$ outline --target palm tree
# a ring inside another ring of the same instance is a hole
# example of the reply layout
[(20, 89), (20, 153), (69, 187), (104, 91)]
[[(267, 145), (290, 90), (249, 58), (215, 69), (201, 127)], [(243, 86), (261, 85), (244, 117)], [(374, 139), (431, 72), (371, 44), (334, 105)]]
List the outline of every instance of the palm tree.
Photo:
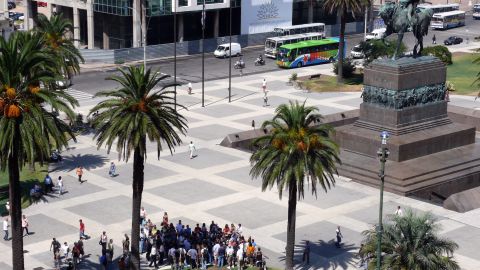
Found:
[(36, 26), (35, 31), (42, 33), (45, 37), (45, 46), (55, 54), (57, 62), (57, 66), (60, 70), (60, 74), (70, 79), (72, 75), (80, 72), (80, 63), (84, 63), (84, 60), (79, 50), (75, 47), (70, 35), (73, 33), (73, 26), (71, 21), (64, 18), (62, 14), (52, 14), (49, 20), (44, 14), (38, 14), (36, 21), (37, 26)]
[(157, 72), (152, 73), (149, 68), (145, 73), (144, 66), (130, 67), (125, 71), (120, 69), (121, 76), (115, 76), (109, 79), (116, 81), (121, 85), (121, 89), (111, 91), (101, 92), (96, 95), (108, 98), (94, 107), (90, 112), (100, 112), (93, 121), (96, 132), (95, 136), (99, 148), (105, 144), (109, 153), (114, 143), (121, 159), (128, 161), (133, 151), (132, 208), (131, 249), (133, 269), (140, 269), (139, 246), (139, 219), (144, 181), (144, 161), (147, 157), (146, 139), (155, 142), (157, 146), (157, 157), (158, 159), (165, 143), (171, 154), (174, 147), (181, 143), (180, 133), (184, 135), (187, 127), (185, 118), (175, 110), (172, 96), (174, 91), (166, 91), (165, 88), (172, 85), (165, 86), (160, 89), (156, 89), (158, 83), (169, 76), (159, 76)]
[(17, 270), (24, 269), (23, 238), (21, 223), (22, 210), (21, 205), (21, 191), (19, 175), (20, 165), (26, 162), (32, 164), (36, 161), (43, 161), (49, 157), (53, 142), (56, 148), (66, 147), (68, 143), (67, 134), (73, 136), (67, 124), (45, 109), (44, 105), (48, 105), (58, 111), (63, 112), (73, 120), (74, 114), (70, 106), (77, 105), (76, 101), (69, 95), (58, 91), (44, 91), (43, 86), (55, 77), (55, 70), (49, 69), (56, 64), (52, 61), (53, 56), (43, 48), (43, 37), (39, 34), (27, 32), (15, 32), (7, 41), (0, 36), (0, 163), (2, 171), (8, 168), (9, 182), (9, 191), (12, 238), (12, 254), (13, 269)]
[(289, 106), (285, 104), (279, 106), (273, 119), (263, 123), (262, 128), (271, 128), (271, 132), (253, 142), (258, 148), (251, 156), (250, 161), (253, 166), (250, 172), (251, 177), (262, 177), (262, 192), (276, 185), (279, 191), (280, 199), (282, 198), (283, 190), (288, 190), (288, 214), (286, 260), (286, 269), (293, 269), (293, 260), (294, 250), (297, 195), (299, 199), (304, 198), (304, 188), (306, 184), (310, 185), (312, 194), (316, 196), (318, 184), (326, 192), (334, 183), (334, 174), (337, 174), (336, 163), (340, 163), (338, 146), (331, 138), (334, 130), (328, 125), (313, 125), (321, 118), (316, 107), (305, 107), (305, 103), (301, 104), (290, 102)]
[[(404, 215), (400, 216), (396, 215), (391, 218), (391, 222), (384, 224), (382, 236), (382, 269), (388, 270), (419, 269), (433, 269), (456, 270), (460, 268), (456, 261), (452, 258), (454, 250), (458, 249), (458, 245), (454, 242), (438, 236), (439, 227), (436, 223), (436, 219), (429, 213), (417, 215), (408, 208)], [(376, 266), (377, 236), (376, 227), (362, 233), (366, 236), (363, 246), (360, 251), (360, 256), (364, 258), (370, 258), (369, 268)]]
[(351, 12), (352, 16), (362, 11), (363, 8), (369, 4), (370, 0), (325, 0), (324, 4), (329, 13), (333, 14), (337, 13), (340, 17), (340, 36), (338, 56), (338, 71), (337, 82), (342, 82), (343, 78), (343, 60), (345, 52), (345, 29), (347, 12)]

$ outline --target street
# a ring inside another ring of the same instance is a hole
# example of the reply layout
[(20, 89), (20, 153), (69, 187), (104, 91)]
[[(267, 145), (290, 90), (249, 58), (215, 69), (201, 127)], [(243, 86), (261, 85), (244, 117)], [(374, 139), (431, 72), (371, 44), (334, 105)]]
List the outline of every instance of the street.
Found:
[[(106, 77), (118, 74), (118, 72), (110, 70), (111, 71), (102, 71), (82, 73), (74, 78), (72, 89), (92, 94), (102, 90), (114, 89), (117, 85), (115, 82), (105, 80)], [(469, 14), (466, 19), (466, 26), (443, 31), (439, 30), (430, 30), (428, 34), (424, 39), (424, 46), (431, 46), (433, 34), (436, 36), (437, 44), (442, 45), (444, 40), (448, 37), (454, 35), (460, 36), (464, 39), (463, 43), (455, 46), (464, 46), (469, 42), (473, 42), (475, 36), (480, 36), (480, 21), (474, 20)], [(202, 81), (202, 59), (201, 54), (188, 56), (178, 56), (177, 61), (177, 78), (178, 82), (184, 84), (190, 82), (194, 83)], [(275, 63), (274, 59), (266, 58), (266, 65), (262, 66), (255, 66), (254, 61), (264, 50), (264, 46), (259, 46), (242, 49), (243, 59), (246, 64), (243, 74), (254, 74), (277, 70), (281, 70)], [(229, 70), (229, 59), (219, 59), (214, 57), (212, 53), (205, 53), (205, 79), (206, 81), (224, 78), (228, 78)], [(147, 66), (167, 74), (173, 75), (174, 63), (172, 58), (149, 63), (148, 62)], [(346, 39), (347, 51), (349, 57), (351, 48), (363, 40), (363, 34), (349, 35)], [(410, 32), (405, 34), (404, 41), (410, 51), (412, 49), (415, 41), (414, 35)], [(240, 76), (240, 71), (233, 68), (234, 64), (240, 57), (232, 57), (232, 76)], [(389, 38), (396, 38), (395, 34)], [(322, 65), (331, 65), (327, 63)]]

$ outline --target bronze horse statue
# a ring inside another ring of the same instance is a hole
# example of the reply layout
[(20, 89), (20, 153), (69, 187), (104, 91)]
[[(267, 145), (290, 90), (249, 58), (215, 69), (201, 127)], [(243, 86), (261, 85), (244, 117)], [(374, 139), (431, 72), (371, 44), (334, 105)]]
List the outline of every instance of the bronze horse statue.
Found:
[(416, 39), (413, 51), (413, 57), (420, 56), (423, 49), (423, 37), (428, 34), (428, 30), (433, 13), (432, 9), (423, 9), (421, 10), (417, 8), (415, 0), (410, 1), (401, 1), (397, 4), (392, 2), (388, 2), (381, 7), (379, 14), (386, 26), (386, 32), (382, 40), (393, 33), (397, 33), (398, 37), (397, 42), (397, 46), (393, 58), (396, 59), (399, 54), (400, 47), (403, 39), (404, 33), (410, 30), (412, 31)]

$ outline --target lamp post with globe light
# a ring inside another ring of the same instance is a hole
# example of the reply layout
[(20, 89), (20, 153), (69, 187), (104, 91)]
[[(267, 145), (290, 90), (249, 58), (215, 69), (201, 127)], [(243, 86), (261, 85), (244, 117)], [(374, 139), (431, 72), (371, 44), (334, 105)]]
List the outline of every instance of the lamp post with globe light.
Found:
[(378, 239), (377, 246), (377, 270), (381, 270), (381, 253), (382, 255), (381, 245), (383, 229), (383, 224), (382, 220), (383, 214), (383, 196), (384, 188), (385, 168), (385, 164), (389, 154), (389, 151), (387, 147), (387, 140), (389, 137), (388, 131), (384, 131), (380, 133), (381, 141), (381, 148), (377, 151), (377, 155), (380, 157), (380, 161), (381, 165), (379, 175), (381, 181), (380, 186), (380, 194), (379, 217), (379, 223), (377, 227), (377, 241)]

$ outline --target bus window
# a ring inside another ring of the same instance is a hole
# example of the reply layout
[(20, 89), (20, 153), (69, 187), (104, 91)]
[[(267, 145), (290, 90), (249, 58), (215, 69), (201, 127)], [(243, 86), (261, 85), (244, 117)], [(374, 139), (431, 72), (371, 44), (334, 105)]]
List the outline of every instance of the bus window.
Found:
[(292, 49), (294, 50), (290, 50), (288, 57), (289, 61), (291, 62), (295, 60), (297, 53), (296, 55), (297, 49)]

